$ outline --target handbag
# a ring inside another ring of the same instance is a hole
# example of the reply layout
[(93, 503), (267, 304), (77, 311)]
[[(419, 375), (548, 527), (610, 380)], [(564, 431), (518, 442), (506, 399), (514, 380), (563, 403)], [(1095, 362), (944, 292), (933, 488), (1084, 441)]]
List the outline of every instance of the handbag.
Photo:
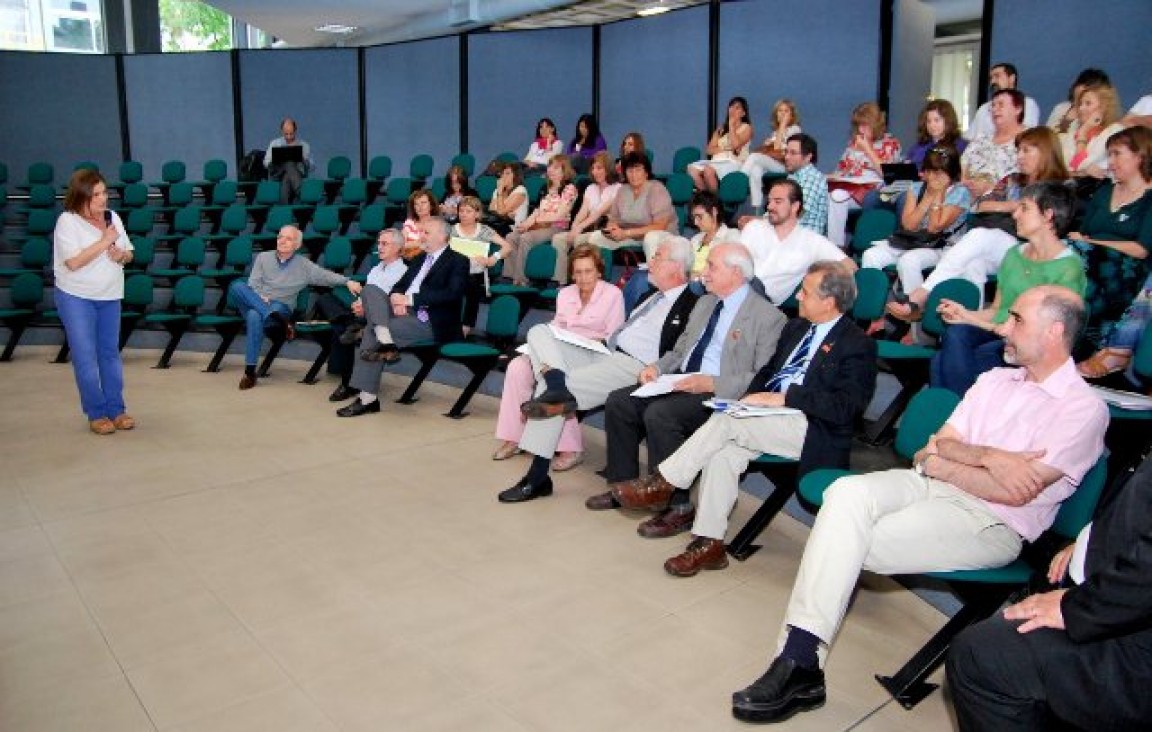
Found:
[(969, 215), (968, 220), (968, 229), (982, 228), (1000, 230), (1016, 237), (1016, 230), (1015, 221), (1011, 213), (1003, 212), (986, 212), (984, 213), (974, 213)]
[(888, 239), (889, 245), (898, 250), (931, 249), (943, 248), (947, 244), (949, 237), (946, 232), (932, 232), (916, 230), (899, 229), (891, 234)]

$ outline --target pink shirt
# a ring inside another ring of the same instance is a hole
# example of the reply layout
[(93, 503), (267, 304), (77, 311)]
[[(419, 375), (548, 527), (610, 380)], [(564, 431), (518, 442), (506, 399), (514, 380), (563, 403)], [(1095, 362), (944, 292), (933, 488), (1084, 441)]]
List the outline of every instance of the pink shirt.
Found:
[(621, 289), (600, 279), (596, 285), (591, 297), (586, 305), (582, 304), (577, 286), (569, 285), (559, 290), (556, 303), (555, 325), (588, 338), (602, 340), (606, 339), (622, 325), (625, 321), (623, 295)]
[(1063, 473), (1062, 477), (1042, 491), (1033, 501), (1019, 508), (985, 501), (987, 508), (1024, 538), (1032, 542), (1052, 524), (1061, 502), (1074, 492), (1083, 476), (1102, 454), (1104, 434), (1109, 420), (1107, 408), (1078, 374), (1070, 357), (1059, 369), (1042, 382), (1030, 382), (1024, 368), (997, 368), (980, 376), (947, 422), (971, 444), (994, 447), (1010, 451), (1045, 450), (1041, 462)]

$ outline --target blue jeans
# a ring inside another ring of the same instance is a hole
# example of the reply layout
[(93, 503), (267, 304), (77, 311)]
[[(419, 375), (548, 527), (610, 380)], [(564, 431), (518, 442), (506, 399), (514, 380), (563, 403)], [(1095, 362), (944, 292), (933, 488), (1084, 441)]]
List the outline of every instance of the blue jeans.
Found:
[(122, 365), (119, 352), (119, 341), (121, 305), (120, 300), (92, 300), (74, 296), (57, 289), (55, 293), (55, 304), (63, 325), (72, 354), (72, 365), (81, 400), (82, 409), (90, 421), (105, 418), (112, 419), (124, 413)]
[(1003, 356), (1003, 342), (999, 335), (971, 325), (961, 324), (950, 326), (945, 330), (940, 350), (932, 359), (930, 371), (930, 386), (949, 389), (962, 397), (979, 375), (994, 368), (1006, 365)]
[(1139, 343), (1143, 334), (1148, 321), (1152, 318), (1152, 275), (1150, 275), (1133, 301), (1111, 333), (1105, 345), (1109, 347), (1130, 350), (1134, 351)]
[(231, 298), (246, 323), (246, 341), (245, 362), (246, 366), (253, 366), (257, 364), (264, 336), (264, 326), (269, 315), (274, 312), (279, 312), (286, 318), (291, 318), (292, 310), (285, 304), (277, 301), (265, 302), (244, 280), (235, 280), (230, 287)]

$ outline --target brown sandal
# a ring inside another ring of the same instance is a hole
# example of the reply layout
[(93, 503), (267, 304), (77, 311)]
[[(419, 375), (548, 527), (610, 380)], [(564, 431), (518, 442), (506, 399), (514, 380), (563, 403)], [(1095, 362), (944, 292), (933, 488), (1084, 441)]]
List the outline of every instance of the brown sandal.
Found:
[(1081, 376), (1086, 379), (1098, 379), (1125, 370), (1131, 362), (1133, 352), (1127, 349), (1105, 348), (1093, 354), (1090, 358), (1076, 365)]
[[(914, 301), (909, 300), (907, 303), (899, 303), (895, 301), (890, 301), (886, 306), (886, 311), (889, 315), (898, 320), (909, 323), (918, 322), (922, 320), (923, 316), (923, 311), (921, 306)], [(908, 308), (908, 311), (898, 310), (901, 306)]]

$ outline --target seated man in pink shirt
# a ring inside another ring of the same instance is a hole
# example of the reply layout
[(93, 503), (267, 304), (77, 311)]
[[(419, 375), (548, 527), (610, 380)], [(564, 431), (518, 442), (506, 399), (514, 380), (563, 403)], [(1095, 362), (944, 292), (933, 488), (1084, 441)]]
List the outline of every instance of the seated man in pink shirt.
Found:
[(1061, 502), (1074, 492), (1080, 480), (1101, 454), (1109, 415), (1105, 406), (1080, 377), (1069, 354), (1086, 318), (1083, 300), (1071, 290), (1057, 286), (1039, 286), (1022, 293), (998, 331), (1005, 341), (1005, 361), (1020, 368), (997, 368), (982, 375), (938, 433), (914, 458), (914, 469), (885, 471), (843, 478), (829, 487), (806, 545), (785, 616), (778, 654), (763, 677), (732, 696), (734, 716), (752, 722), (775, 722), (822, 705), (826, 697), (822, 665), (845, 614), (861, 568), (885, 575), (1003, 566), (1017, 557), (1024, 541), (1033, 541), (1052, 524)]

